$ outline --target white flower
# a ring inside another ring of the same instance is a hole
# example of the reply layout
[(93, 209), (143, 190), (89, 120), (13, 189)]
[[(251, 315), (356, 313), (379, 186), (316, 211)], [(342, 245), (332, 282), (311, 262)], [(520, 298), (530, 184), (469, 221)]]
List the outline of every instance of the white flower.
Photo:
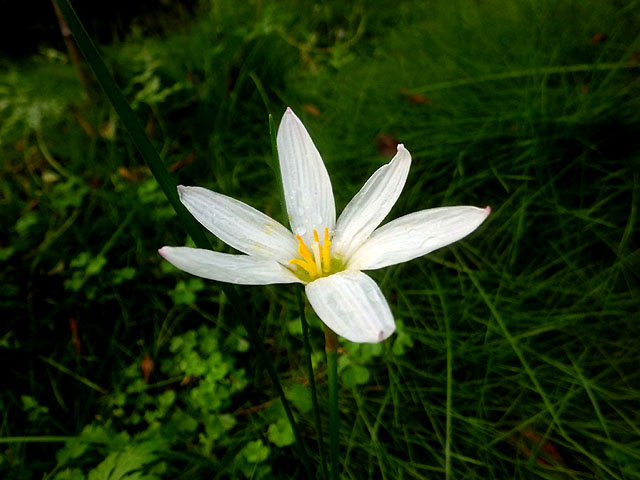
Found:
[(296, 282), (304, 284), (308, 299), (321, 320), (334, 332), (353, 342), (376, 343), (388, 338), (396, 328), (390, 308), (377, 284), (362, 270), (371, 270), (411, 260), (459, 240), (474, 231), (490, 213), (490, 207), (483, 209), (470, 206), (443, 207), (419, 211), (399, 218), (377, 228), (390, 211), (404, 187), (411, 161), (410, 153), (401, 144), (391, 162), (379, 168), (346, 207), (336, 222), (335, 207), (331, 183), (322, 159), (304, 126), (289, 107), (283, 117), (277, 136), (277, 142), (286, 206), (293, 233), (278, 222), (246, 204), (224, 195), (199, 187), (178, 187), (181, 201), (200, 223), (221, 240), (247, 255), (229, 254), (189, 247), (163, 247), (158, 252), (168, 261), (180, 269), (203, 278), (238, 284), (259, 285)]

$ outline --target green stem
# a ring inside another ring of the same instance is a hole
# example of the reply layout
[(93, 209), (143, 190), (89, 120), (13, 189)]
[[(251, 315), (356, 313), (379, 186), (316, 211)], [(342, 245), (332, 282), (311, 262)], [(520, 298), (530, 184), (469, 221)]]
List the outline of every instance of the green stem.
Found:
[(317, 398), (317, 393), (314, 373), (311, 356), (311, 349), (309, 339), (308, 325), (306, 319), (304, 307), (304, 302), (302, 296), (302, 287), (296, 289), (302, 329), (303, 340), (307, 364), (309, 383), (311, 392), (315, 423), (316, 425), (317, 441), (323, 479), (328, 480), (328, 475), (325, 455), (322, 429), (321, 424), (320, 413)]
[(332, 480), (338, 480), (340, 475), (339, 456), (339, 416), (338, 393), (337, 354), (338, 341), (337, 336), (332, 330), (325, 326), (325, 350), (327, 358), (329, 385), (329, 410), (330, 432), (330, 450), (331, 476)]
[[(211, 246), (201, 226), (180, 202), (176, 187), (176, 183), (151, 143), (109, 71), (77, 15), (68, 0), (55, 0), (80, 49), (136, 146), (178, 216), (181, 223), (198, 248), (210, 249)], [(295, 421), (289, 403), (286, 398), (274, 366), (258, 332), (254, 320), (247, 313), (244, 300), (241, 299), (236, 288), (226, 283), (220, 283), (221, 288), (231, 303), (235, 312), (242, 322), (248, 335), (253, 348), (257, 349), (259, 356), (274, 384), (294, 433), (300, 460), (306, 470), (308, 478), (312, 478), (307, 454), (301, 433)]]
[(451, 445), (452, 423), (452, 398), (453, 376), (453, 356), (450, 324), (444, 299), (441, 297), (442, 304), (444, 315), (446, 343), (446, 405), (445, 409), (446, 413), (445, 430), (445, 480), (451, 479)]

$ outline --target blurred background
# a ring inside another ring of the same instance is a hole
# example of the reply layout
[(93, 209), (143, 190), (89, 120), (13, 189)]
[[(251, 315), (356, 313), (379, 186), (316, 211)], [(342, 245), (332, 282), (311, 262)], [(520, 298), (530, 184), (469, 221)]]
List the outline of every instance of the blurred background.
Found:
[[(272, 169), (268, 113), (278, 121), (288, 105), (302, 118), (326, 163), (339, 212), (375, 170), (389, 161), (401, 141), (414, 156), (407, 186), (389, 218), (423, 209), (449, 205), (491, 205), (493, 213), (480, 229), (460, 243), (409, 263), (370, 273), (388, 298), (398, 325), (397, 333), (381, 345), (356, 345), (342, 340), (339, 360), (343, 479), (640, 478), (639, 278), (640, 132), (640, 4), (636, 1), (459, 0), (453, 1), (350, 2), (193, 0), (183, 1), (73, 2), (77, 12), (166, 165), (179, 184), (203, 186), (235, 197), (277, 218), (280, 212), (277, 180)], [(52, 2), (2, 2), (0, 6), (0, 477), (11, 479), (97, 480), (101, 479), (304, 478), (280, 400), (218, 284), (178, 272), (157, 255), (159, 246), (192, 244), (94, 78), (61, 26)], [(319, 461), (294, 287), (241, 287), (303, 431), (316, 470)], [(327, 388), (322, 329), (309, 308), (320, 407), (325, 416)], [(232, 251), (212, 236), (217, 251)]]

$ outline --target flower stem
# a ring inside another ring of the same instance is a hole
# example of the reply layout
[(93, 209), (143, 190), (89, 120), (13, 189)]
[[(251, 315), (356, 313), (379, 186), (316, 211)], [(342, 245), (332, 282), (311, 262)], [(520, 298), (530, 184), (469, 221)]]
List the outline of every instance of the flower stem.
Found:
[(309, 339), (309, 332), (304, 309), (305, 305), (302, 296), (302, 287), (296, 289), (301, 322), (304, 346), (310, 387), (316, 428), (318, 449), (319, 453), (323, 479), (328, 480), (328, 475), (324, 447), (323, 437), (320, 418), (320, 413), (318, 405), (314, 372), (311, 357), (311, 351)]
[[(133, 141), (176, 213), (182, 225), (198, 247), (209, 249), (211, 246), (200, 225), (180, 202), (176, 187), (176, 183), (138, 121), (135, 114), (127, 102), (81, 22), (68, 0), (55, 0), (76, 42)], [(293, 430), (300, 460), (306, 471), (308, 478), (312, 478), (310, 466), (305, 445), (279, 380), (276, 370), (257, 330), (254, 320), (247, 312), (244, 301), (240, 297), (236, 288), (226, 283), (220, 283), (221, 288), (229, 300), (248, 334), (252, 347), (256, 349), (281, 399), (285, 412)]]
[(339, 463), (339, 416), (338, 393), (337, 354), (338, 341), (337, 336), (332, 330), (325, 326), (325, 350), (327, 358), (329, 385), (329, 410), (330, 432), (330, 450), (331, 476), (332, 480), (338, 480), (340, 468)]

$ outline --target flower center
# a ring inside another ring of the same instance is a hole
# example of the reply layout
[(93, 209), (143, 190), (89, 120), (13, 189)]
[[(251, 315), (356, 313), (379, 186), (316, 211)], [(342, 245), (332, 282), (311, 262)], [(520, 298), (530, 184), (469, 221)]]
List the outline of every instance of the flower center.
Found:
[(302, 268), (308, 275), (311, 281), (330, 273), (331, 269), (331, 263), (330, 248), (331, 242), (329, 238), (329, 227), (324, 229), (324, 239), (321, 245), (317, 230), (313, 230), (314, 241), (309, 249), (300, 235), (296, 235), (298, 242), (298, 251), (303, 259), (295, 258), (290, 260), (289, 264), (295, 265)]

